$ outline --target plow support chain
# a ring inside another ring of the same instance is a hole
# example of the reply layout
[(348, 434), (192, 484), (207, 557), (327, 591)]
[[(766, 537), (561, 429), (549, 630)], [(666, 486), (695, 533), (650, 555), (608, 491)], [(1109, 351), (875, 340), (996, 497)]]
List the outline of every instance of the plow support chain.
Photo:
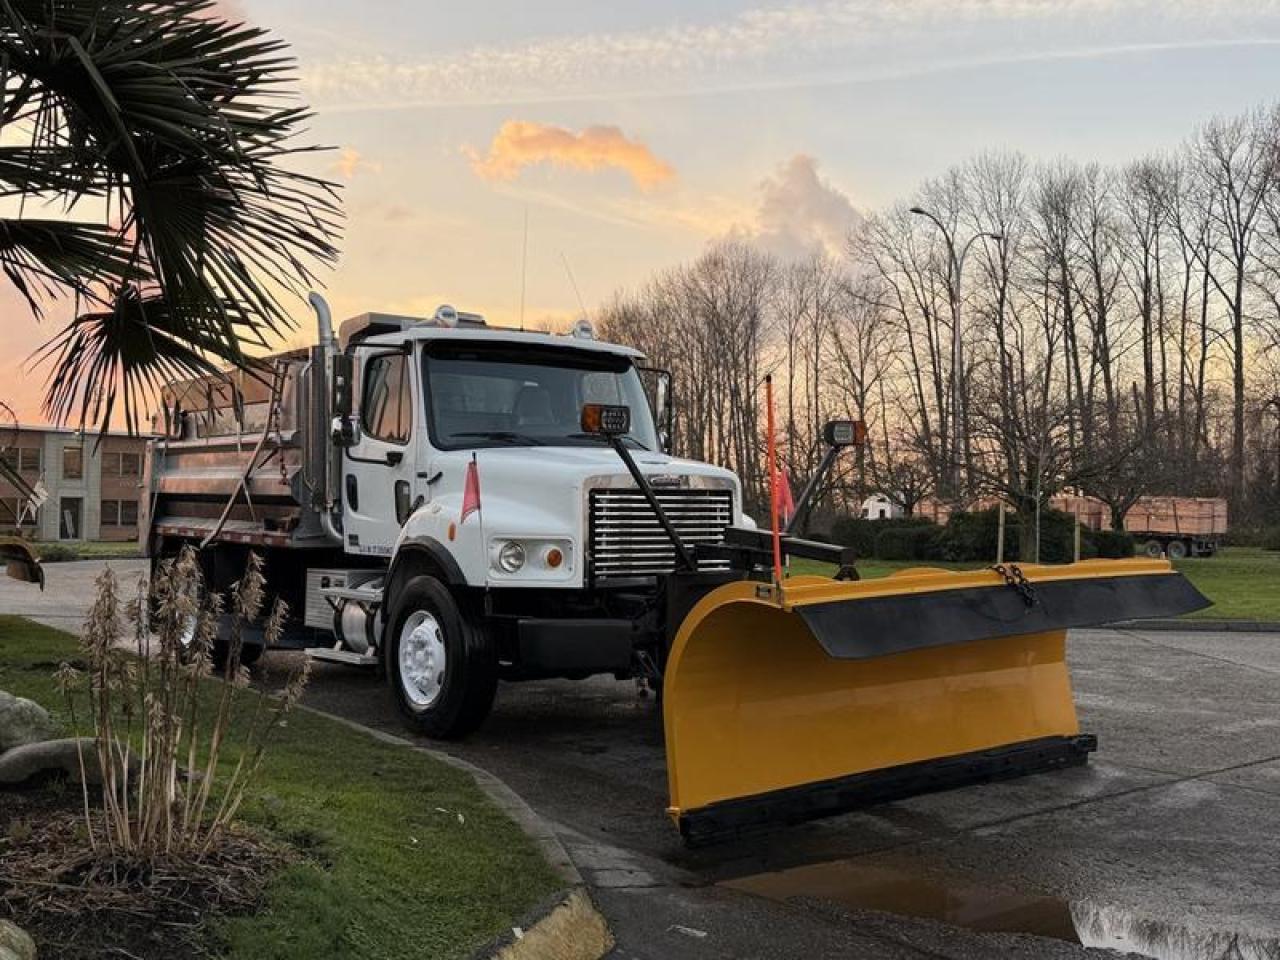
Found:
[(1163, 560), (1129, 560), (1023, 567), (1009, 579), (991, 570), (958, 572), (921, 568), (876, 580), (842, 582), (816, 577), (790, 578), (780, 599), (774, 586), (748, 581), (726, 584), (704, 597), (684, 620), (673, 643), (664, 681), (664, 716), (671, 814), (690, 844), (728, 839), (771, 824), (801, 821), (920, 793), (1083, 763), (1096, 742), (1079, 732), (1065, 656), (1066, 629), (1136, 618), (1177, 615), (1206, 606), (1207, 600)]

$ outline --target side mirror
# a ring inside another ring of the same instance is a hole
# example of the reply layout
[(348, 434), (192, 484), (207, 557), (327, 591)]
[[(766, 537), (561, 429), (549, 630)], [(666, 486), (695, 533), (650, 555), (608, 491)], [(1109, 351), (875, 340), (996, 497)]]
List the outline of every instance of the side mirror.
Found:
[(360, 439), (359, 426), (350, 415), (338, 416), (333, 419), (331, 426), (331, 436), (333, 444), (342, 448), (349, 448), (356, 445)]
[(865, 421), (849, 421), (830, 421), (823, 427), (823, 438), (827, 445), (838, 448), (862, 446), (866, 444), (867, 430)]
[(672, 453), (674, 436), (673, 423), (674, 406), (673, 397), (673, 377), (670, 371), (656, 368), (638, 367), (646, 393), (649, 399), (661, 450), (667, 453)]
[(583, 433), (596, 436), (613, 437), (625, 435), (630, 430), (631, 424), (630, 408), (622, 405), (586, 404), (582, 409), (580, 424)]
[(352, 389), (353, 367), (352, 356), (345, 354), (338, 354), (333, 357), (332, 364), (332, 405), (334, 414), (339, 417), (346, 418), (351, 415), (353, 408), (353, 393)]

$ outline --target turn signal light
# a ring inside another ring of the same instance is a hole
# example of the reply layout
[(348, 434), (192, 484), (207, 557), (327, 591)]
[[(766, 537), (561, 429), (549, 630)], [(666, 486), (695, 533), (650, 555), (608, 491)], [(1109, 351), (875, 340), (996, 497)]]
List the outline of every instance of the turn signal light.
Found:
[(586, 404), (582, 407), (580, 424), (583, 432), (590, 435), (619, 436), (626, 434), (631, 428), (630, 409), (624, 405)]
[(559, 568), (563, 562), (563, 553), (558, 548), (552, 547), (546, 553), (544, 559), (547, 567), (554, 569)]

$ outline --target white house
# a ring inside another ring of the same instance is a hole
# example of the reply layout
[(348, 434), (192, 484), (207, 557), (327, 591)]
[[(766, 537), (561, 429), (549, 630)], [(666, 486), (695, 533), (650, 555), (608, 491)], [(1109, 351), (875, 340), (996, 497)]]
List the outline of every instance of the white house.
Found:
[(873, 520), (899, 518), (904, 515), (901, 507), (881, 492), (870, 496), (862, 503), (861, 514), (863, 518)]

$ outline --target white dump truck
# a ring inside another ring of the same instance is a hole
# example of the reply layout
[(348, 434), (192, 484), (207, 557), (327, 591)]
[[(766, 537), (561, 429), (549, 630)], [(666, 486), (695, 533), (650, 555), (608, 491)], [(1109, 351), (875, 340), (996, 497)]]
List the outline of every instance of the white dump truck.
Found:
[[(271, 358), (255, 376), (240, 373), (168, 386), (146, 470), (145, 542), (150, 557), (164, 559), (195, 543), (209, 590), (226, 591), (242, 576), (250, 550), (263, 557), (267, 587), (295, 611), (283, 640), (317, 658), (382, 669), (406, 723), (431, 737), (460, 737), (478, 726), (490, 710), (498, 681), (605, 674), (636, 679), (662, 691), (671, 814), (685, 838), (696, 844), (930, 790), (1083, 763), (1097, 741), (1078, 730), (1065, 663), (1065, 629), (1134, 617), (1175, 615), (1207, 602), (1162, 559), (954, 572), (919, 569), (860, 583), (845, 548), (797, 539), (771, 521), (767, 534), (743, 514), (740, 481), (726, 469), (671, 456), (670, 376), (643, 368), (635, 350), (596, 341), (586, 323), (564, 336), (499, 329), (445, 306), (428, 320), (368, 313), (345, 322), (335, 339), (325, 303), (315, 296), (320, 344)], [(854, 421), (833, 421), (823, 429), (829, 452), (799, 498), (794, 527), (842, 448), (859, 443), (863, 433)], [(832, 576), (782, 574), (789, 556), (828, 562)]]
[[(267, 587), (295, 612), (283, 641), (318, 658), (385, 668), (403, 714), (421, 731), (444, 737), (463, 735), (486, 717), (498, 678), (582, 677), (600, 672), (658, 682), (663, 620), (655, 584), (699, 544), (719, 544), (730, 526), (747, 526), (738, 479), (726, 469), (670, 456), (670, 377), (643, 367), (635, 349), (596, 341), (586, 321), (565, 335), (498, 329), (446, 305), (428, 319), (368, 313), (344, 322), (335, 339), (325, 301), (313, 295), (320, 333), (318, 346), (273, 357), (261, 370), (167, 386), (144, 479), (143, 540), (151, 558), (174, 556), (184, 543), (200, 544), (206, 584), (223, 592), (241, 576), (250, 549), (264, 558)], [(596, 433), (584, 431), (583, 410), (597, 403), (628, 412), (627, 428), (614, 440), (630, 452), (630, 465)], [(700, 570), (717, 584), (729, 562), (705, 558)], [(261, 633), (250, 632), (242, 659), (249, 664), (261, 653)], [(648, 506), (648, 493), (662, 502), (663, 519)], [(651, 490), (640, 490), (631, 469), (642, 471)]]

